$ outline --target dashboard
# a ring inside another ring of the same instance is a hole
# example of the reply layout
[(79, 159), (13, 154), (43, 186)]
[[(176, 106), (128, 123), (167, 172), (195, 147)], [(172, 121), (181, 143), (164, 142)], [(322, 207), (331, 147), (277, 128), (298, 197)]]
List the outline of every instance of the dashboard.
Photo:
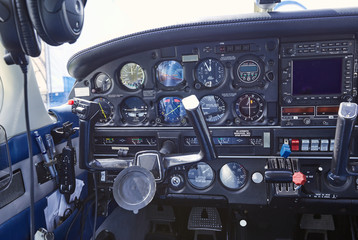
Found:
[[(277, 198), (299, 199), (301, 202), (354, 199), (358, 197), (356, 177), (350, 177), (344, 188), (339, 190), (329, 185), (325, 179), (331, 167), (331, 163), (339, 105), (342, 102), (356, 102), (357, 92), (357, 29), (343, 21), (330, 28), (331, 19), (336, 13), (324, 13), (315, 20), (305, 14), (288, 19), (284, 13), (270, 19), (279, 25), (271, 31), (264, 28), (269, 24), (266, 16), (262, 18), (262, 26), (258, 26), (256, 18), (191, 25), (160, 29), (120, 38), (80, 53), (70, 60), (69, 71), (78, 79), (69, 97), (92, 101), (99, 104), (100, 110), (99, 117), (89, 129), (91, 133), (82, 143), (84, 159), (80, 167), (100, 173), (99, 187), (111, 188), (114, 180), (120, 170), (108, 166), (117, 159), (134, 157), (140, 151), (160, 151), (167, 140), (175, 144), (169, 154), (196, 153), (201, 146), (182, 103), (183, 98), (194, 95), (199, 99), (201, 109), (209, 129), (218, 157), (212, 161), (203, 161), (166, 168), (166, 176), (156, 193), (163, 199), (179, 201), (203, 200), (236, 204), (265, 205)], [(306, 175), (307, 183), (302, 189), (291, 183), (265, 183), (265, 173), (268, 169), (287, 170), (294, 173), (300, 171)], [(350, 154), (352, 163), (358, 160), (357, 133), (354, 129)], [(289, 31), (289, 27), (283, 28), (283, 18), (296, 26), (297, 32)], [(288, 157), (280, 154), (284, 144), (288, 145), (292, 154)], [(312, 22), (312, 26), (305, 25), (308, 19)], [(349, 168), (354, 172), (355, 168), (353, 163)], [(202, 28), (203, 32), (197, 32), (198, 28)]]
[[(87, 80), (91, 94), (87, 98), (100, 104), (102, 108), (102, 116), (96, 126), (171, 126), (190, 126), (181, 99), (194, 93), (199, 99), (208, 125), (218, 126), (245, 125), (274, 125), (278, 123), (276, 112), (278, 104), (278, 39), (263, 39), (229, 42), (214, 42), (202, 44), (167, 47), (153, 50), (129, 56), (114, 63), (107, 69), (99, 69)], [(81, 91), (81, 87), (76, 87), (75, 91)]]

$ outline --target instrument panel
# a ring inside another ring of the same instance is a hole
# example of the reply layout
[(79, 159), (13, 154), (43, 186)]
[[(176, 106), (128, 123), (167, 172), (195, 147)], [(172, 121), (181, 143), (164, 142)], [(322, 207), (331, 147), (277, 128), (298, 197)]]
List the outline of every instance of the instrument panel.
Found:
[(262, 39), (249, 41), (200, 43), (196, 45), (187, 45), (164, 48), (131, 55), (107, 64), (89, 75), (87, 79), (76, 84), (74, 92), (78, 89), (87, 89), (89, 95), (73, 96), (95, 101), (100, 103), (102, 115), (96, 126), (137, 126), (153, 127), (164, 126), (168, 127), (191, 126), (180, 99), (193, 94), (197, 96), (208, 124), (217, 126), (254, 125), (275, 125), (279, 122), (276, 114), (278, 106), (278, 56), (279, 50), (278, 39)]

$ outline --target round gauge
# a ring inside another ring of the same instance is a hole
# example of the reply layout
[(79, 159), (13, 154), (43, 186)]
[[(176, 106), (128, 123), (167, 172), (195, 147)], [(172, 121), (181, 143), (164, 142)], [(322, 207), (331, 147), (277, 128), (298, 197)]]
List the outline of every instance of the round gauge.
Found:
[(161, 99), (158, 105), (158, 110), (159, 114), (162, 118), (165, 123), (177, 124), (181, 122), (182, 119), (186, 116), (186, 112), (180, 98), (176, 97), (166, 97), (162, 99)]
[(105, 92), (109, 90), (111, 88), (112, 84), (112, 80), (107, 74), (103, 73), (99, 73), (96, 77), (94, 83), (95, 83), (95, 87), (98, 92)]
[(203, 112), (205, 118), (207, 122), (216, 122), (220, 120), (224, 115), (225, 114), (226, 106), (225, 102), (220, 97), (213, 95), (208, 95), (203, 97), (200, 101), (201, 108)]
[(205, 86), (209, 88), (211, 87), (215, 87), (221, 84), (223, 81), (225, 77), (225, 72), (223, 64), (219, 61), (218, 60), (209, 58), (199, 63), (196, 69), (196, 74), (197, 80)]
[(257, 81), (261, 73), (261, 69), (259, 63), (253, 60), (244, 60), (244, 61), (240, 63), (237, 69), (237, 74), (240, 80), (246, 83), (251, 83)]
[(259, 119), (262, 117), (264, 109), (264, 101), (260, 95), (253, 93), (248, 93), (240, 96), (235, 103), (235, 110), (238, 117), (246, 121), (254, 121)]
[(145, 75), (143, 70), (138, 64), (134, 63), (127, 63), (121, 68), (120, 73), (120, 79), (122, 84), (127, 88), (131, 90), (136, 90), (140, 88), (143, 84), (145, 79)]
[(106, 99), (101, 97), (93, 100), (94, 102), (98, 103), (100, 108), (101, 114), (101, 116), (99, 120), (99, 123), (103, 124), (107, 123), (111, 120), (112, 120), (114, 112), (114, 107), (112, 103)]
[(174, 87), (178, 85), (184, 81), (183, 74), (183, 69), (182, 65), (178, 62), (173, 60), (169, 61), (165, 61), (160, 63), (157, 68), (156, 71), (157, 80), (163, 85), (166, 87)]
[(191, 166), (188, 172), (188, 180), (191, 186), (197, 189), (203, 189), (207, 188), (213, 183), (214, 179), (214, 172), (212, 168), (207, 164), (203, 162), (198, 163)]
[(121, 111), (124, 118), (127, 122), (136, 124), (139, 123), (143, 122), (147, 117), (148, 111), (148, 107), (144, 101), (141, 98), (137, 97), (129, 97), (122, 102), (121, 107)]
[(247, 172), (245, 168), (242, 165), (235, 162), (231, 162), (224, 165), (220, 170), (219, 177), (220, 175), (220, 180), (224, 186), (231, 190), (237, 190), (242, 188), (245, 184), (247, 180)]

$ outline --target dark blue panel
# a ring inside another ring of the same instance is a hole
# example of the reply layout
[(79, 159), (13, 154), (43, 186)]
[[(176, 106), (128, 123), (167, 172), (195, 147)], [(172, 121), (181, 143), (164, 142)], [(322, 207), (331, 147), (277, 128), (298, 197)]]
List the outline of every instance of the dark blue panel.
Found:
[[(23, 211), (10, 219), (1, 225), (0, 226), (0, 239), (22, 239), (20, 240), (30, 239), (30, 232), (29, 215), (30, 209), (28, 208)], [(46, 197), (36, 202), (35, 207), (35, 228), (36, 232), (40, 227), (46, 228), (46, 223), (44, 213), (44, 209), (47, 205), (47, 201)], [(66, 221), (55, 230), (56, 239), (64, 239), (68, 228), (75, 215), (73, 213)], [(86, 198), (88, 194), (87, 174), (86, 172), (77, 177), (85, 182), (80, 198), (82, 200)], [(76, 239), (78, 235), (80, 227), (80, 218), (78, 218), (74, 226), (73, 236), (70, 235), (69, 239)], [(76, 213), (77, 209), (73, 212)]]

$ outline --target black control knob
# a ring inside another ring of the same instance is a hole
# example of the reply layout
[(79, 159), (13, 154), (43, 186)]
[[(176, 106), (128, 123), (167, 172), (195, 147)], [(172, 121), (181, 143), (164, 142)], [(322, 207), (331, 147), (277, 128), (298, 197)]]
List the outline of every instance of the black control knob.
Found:
[(182, 175), (180, 174), (173, 174), (170, 178), (170, 187), (175, 190), (179, 190), (179, 189), (183, 188), (184, 184), (184, 179)]

